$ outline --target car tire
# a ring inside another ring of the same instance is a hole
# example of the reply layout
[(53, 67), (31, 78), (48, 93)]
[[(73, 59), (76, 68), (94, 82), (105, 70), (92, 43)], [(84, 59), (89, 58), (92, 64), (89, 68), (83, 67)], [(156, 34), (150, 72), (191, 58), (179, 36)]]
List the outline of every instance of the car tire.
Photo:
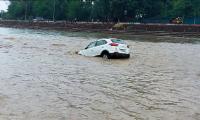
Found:
[(102, 54), (102, 58), (105, 59), (110, 59), (110, 54), (106, 52)]

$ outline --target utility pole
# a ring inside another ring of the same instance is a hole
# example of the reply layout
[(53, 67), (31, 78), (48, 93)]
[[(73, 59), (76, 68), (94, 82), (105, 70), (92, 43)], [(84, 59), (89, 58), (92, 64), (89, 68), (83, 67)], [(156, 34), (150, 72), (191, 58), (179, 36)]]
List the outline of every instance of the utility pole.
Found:
[(196, 24), (196, 17), (197, 15), (195, 11), (194, 20), (194, 24)]
[(56, 4), (56, 0), (54, 0), (53, 7), (53, 21), (55, 21), (55, 10)]
[(27, 19), (27, 9), (28, 5), (27, 4), (27, 0), (25, 0), (25, 17), (24, 17), (26, 22)]
[(2, 18), (3, 14), (3, 10), (1, 10), (0, 13), (1, 17), (0, 15), (0, 21), (3, 17)]
[(94, 1), (92, 1), (91, 4), (92, 6), (90, 18), (91, 18), (91, 22), (93, 22), (93, 16), (94, 12), (93, 14), (94, 8)]

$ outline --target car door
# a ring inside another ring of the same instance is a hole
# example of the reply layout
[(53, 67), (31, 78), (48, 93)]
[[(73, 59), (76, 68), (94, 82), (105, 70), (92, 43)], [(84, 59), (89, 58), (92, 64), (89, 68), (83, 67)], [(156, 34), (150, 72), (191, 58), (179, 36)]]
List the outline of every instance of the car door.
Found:
[(93, 50), (93, 54), (96, 56), (102, 55), (101, 54), (104, 49), (105, 51), (105, 44), (107, 44), (106, 40), (101, 40), (97, 41)]
[(96, 40), (95, 42), (91, 42), (85, 49), (85, 51), (84, 49), (82, 54), (86, 56), (95, 56), (94, 51), (95, 46), (96, 44)]

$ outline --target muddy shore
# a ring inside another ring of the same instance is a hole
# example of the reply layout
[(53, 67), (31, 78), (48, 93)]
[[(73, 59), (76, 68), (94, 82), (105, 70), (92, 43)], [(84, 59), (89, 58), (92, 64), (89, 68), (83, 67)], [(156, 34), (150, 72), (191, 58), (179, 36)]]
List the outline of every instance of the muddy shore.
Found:
[(74, 22), (68, 22), (64, 21), (56, 22), (33, 22), (15, 21), (0, 21), (0, 27), (22, 28), (35, 29), (55, 30), (67, 31), (72, 32), (95, 32), (107, 34), (111, 35), (115, 35), (117, 36), (119, 34), (124, 36), (130, 38), (136, 35), (141, 35), (160, 36), (166, 36), (177, 37), (196, 38), (200, 38), (200, 25), (182, 25), (162, 24), (126, 24), (124, 29), (112, 29), (114, 25), (114, 23), (98, 23)]

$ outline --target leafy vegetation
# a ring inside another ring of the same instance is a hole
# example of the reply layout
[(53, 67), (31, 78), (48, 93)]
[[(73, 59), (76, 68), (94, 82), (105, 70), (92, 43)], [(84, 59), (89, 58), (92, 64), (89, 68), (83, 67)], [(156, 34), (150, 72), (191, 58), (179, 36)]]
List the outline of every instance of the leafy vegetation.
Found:
[(38, 17), (42, 17), (42, 18), (51, 20), (55, 17), (55, 20), (67, 20), (88, 21), (129, 21), (138, 20), (144, 18), (151, 18), (156, 17), (160, 18), (167, 17), (193, 17), (200, 16), (200, 0), (10, 0), (11, 4), (9, 6), (7, 16), (10, 19), (32, 19)]

